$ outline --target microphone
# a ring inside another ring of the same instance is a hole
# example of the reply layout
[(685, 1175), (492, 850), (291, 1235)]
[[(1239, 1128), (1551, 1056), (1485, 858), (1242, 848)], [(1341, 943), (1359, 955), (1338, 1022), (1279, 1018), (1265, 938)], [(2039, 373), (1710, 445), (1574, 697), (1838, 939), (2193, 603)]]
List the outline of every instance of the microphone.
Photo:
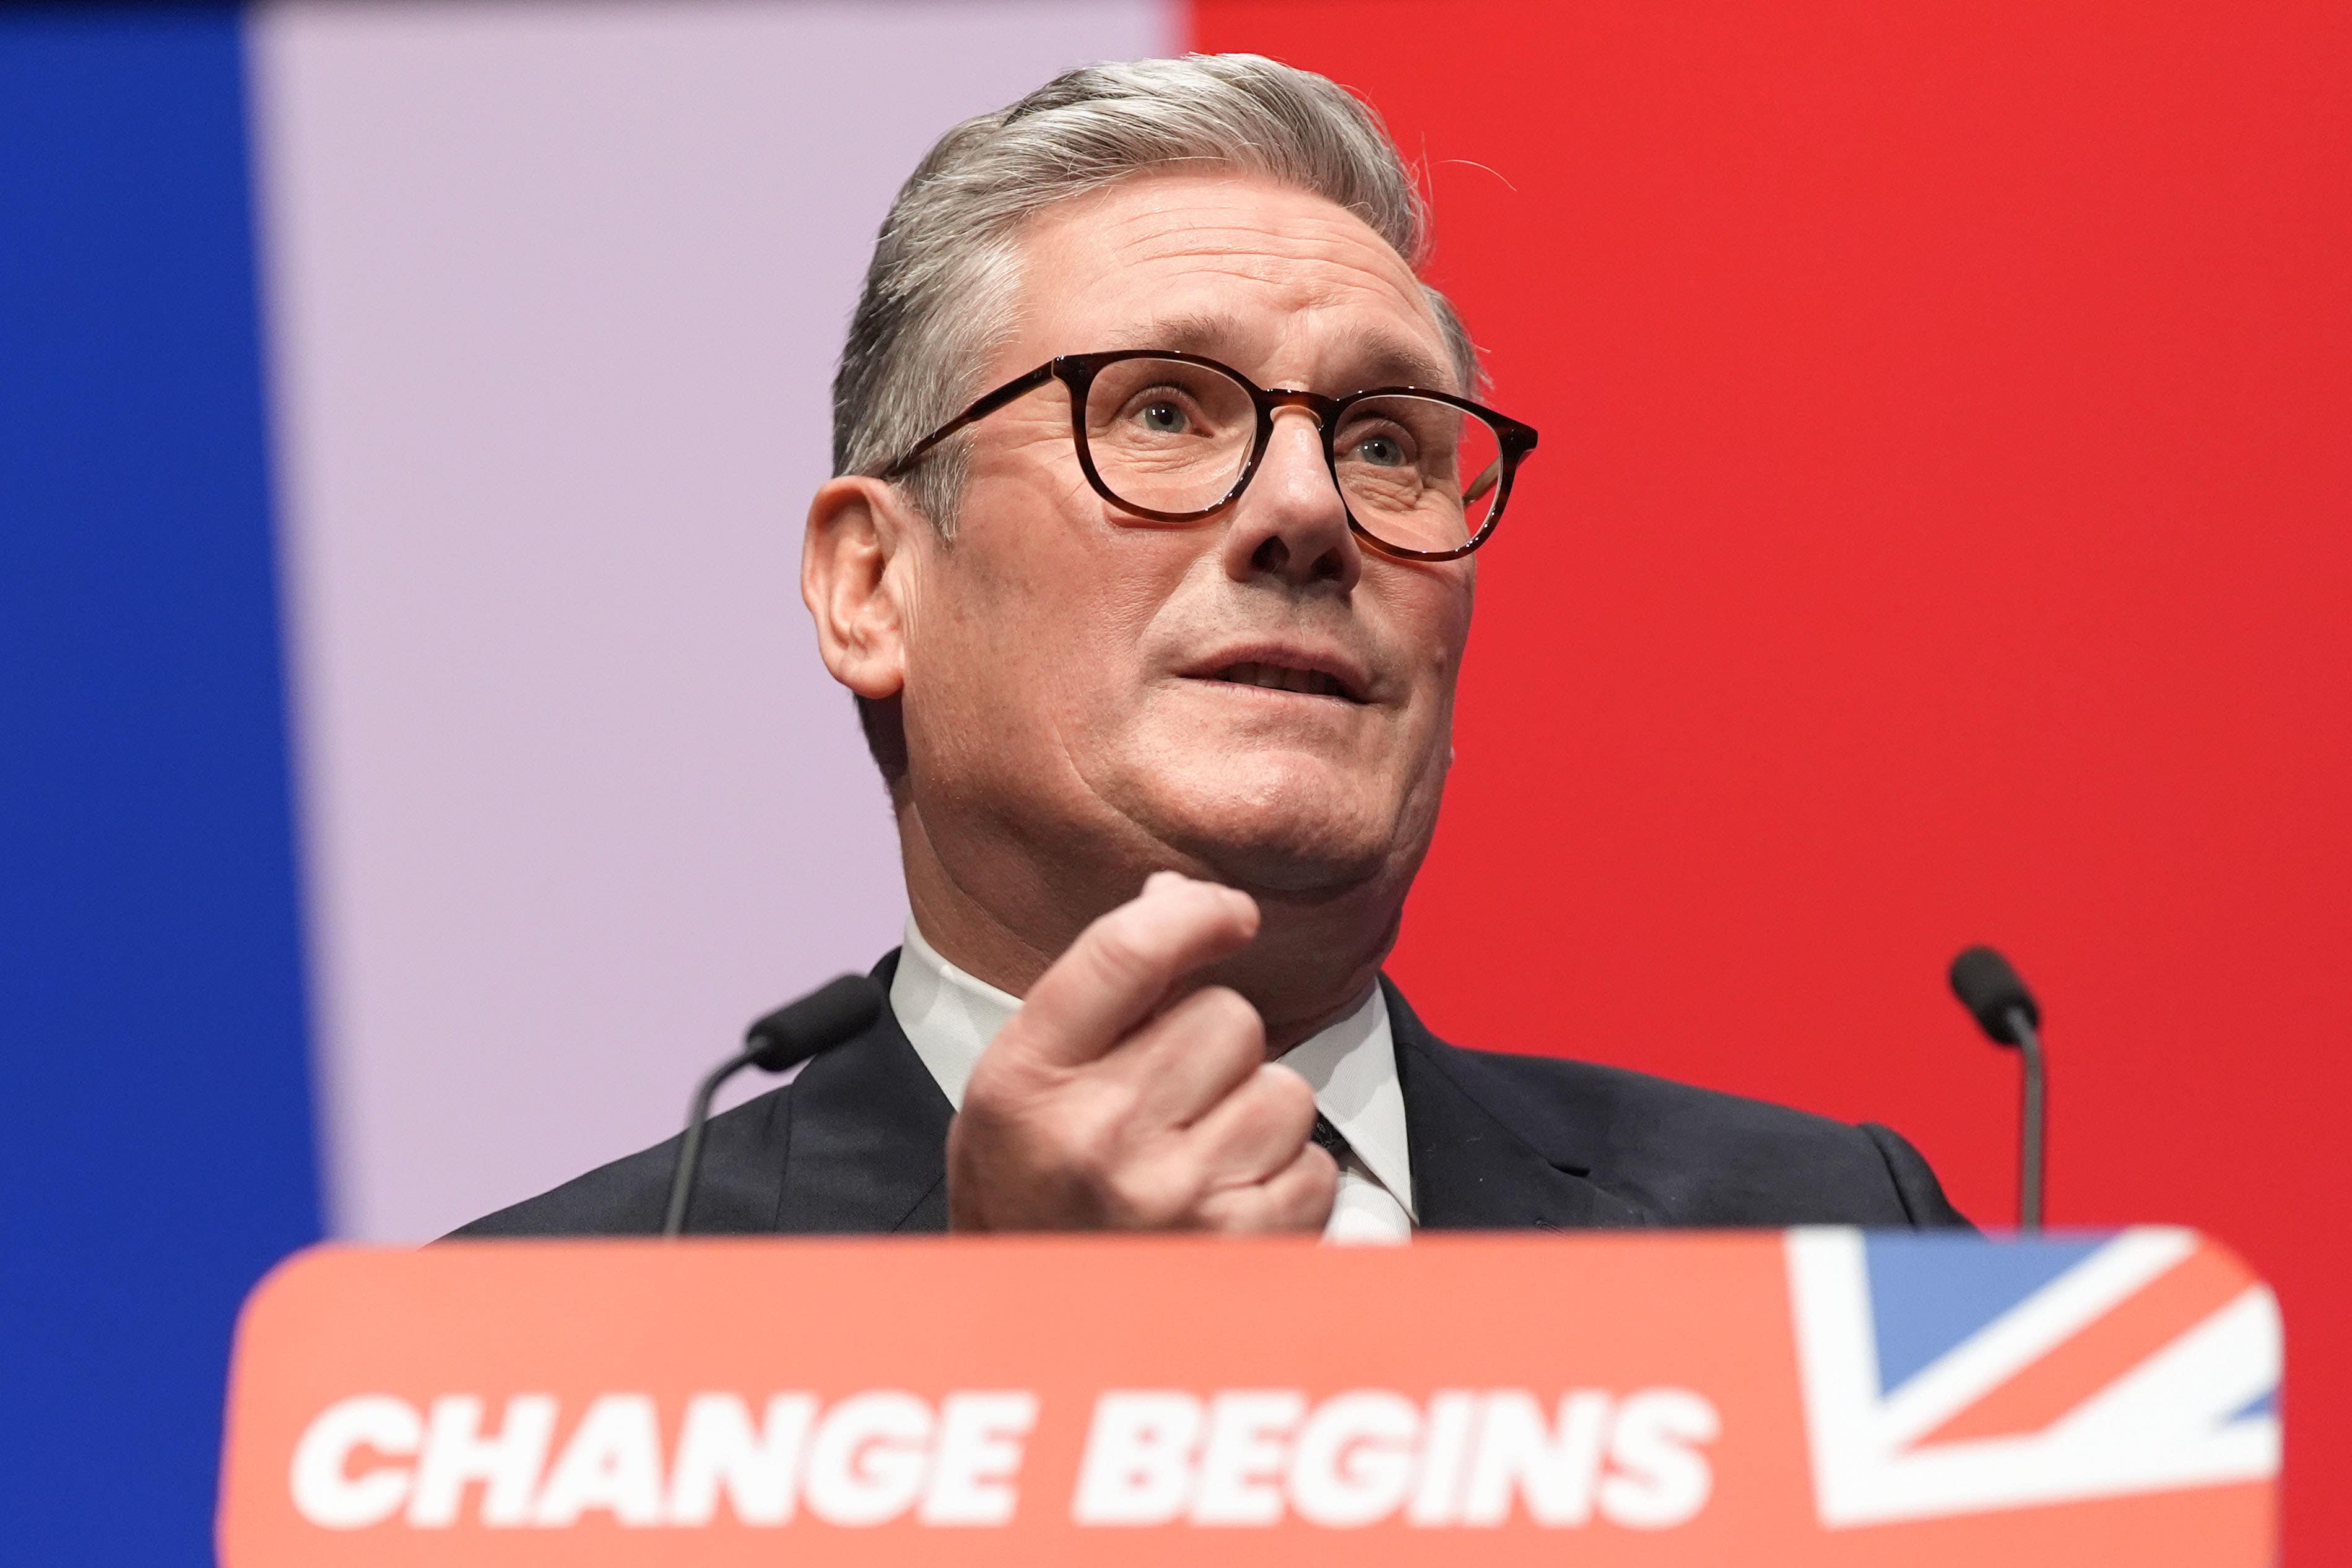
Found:
[(745, 1049), (713, 1070), (700, 1083), (690, 1107), (673, 1180), (663, 1233), (667, 1239), (683, 1234), (699, 1161), (704, 1132), (715, 1094), (727, 1081), (745, 1067), (757, 1067), (771, 1073), (782, 1071), (863, 1032), (878, 1018), (885, 1000), (881, 988), (867, 977), (845, 974), (803, 998), (755, 1020), (747, 1030)]
[(1956, 997), (1993, 1042), (2020, 1050), (2022, 1071), (2019, 1228), (2028, 1233), (2041, 1230), (2043, 1209), (2045, 1117), (2043, 1054), (2039, 1031), (2041, 1014), (2037, 1002), (2008, 959), (1990, 946), (1974, 946), (1958, 954), (1950, 966), (1949, 983)]

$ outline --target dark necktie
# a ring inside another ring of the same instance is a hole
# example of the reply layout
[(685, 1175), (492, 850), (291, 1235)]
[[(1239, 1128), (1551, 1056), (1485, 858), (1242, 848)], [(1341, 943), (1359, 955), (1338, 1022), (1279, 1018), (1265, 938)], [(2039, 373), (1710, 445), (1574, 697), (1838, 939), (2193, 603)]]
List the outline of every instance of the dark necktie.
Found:
[(1349, 1145), (1346, 1138), (1326, 1116), (1318, 1111), (1310, 1134), (1311, 1140), (1328, 1153), (1335, 1161), (1344, 1166), (1349, 1152)]

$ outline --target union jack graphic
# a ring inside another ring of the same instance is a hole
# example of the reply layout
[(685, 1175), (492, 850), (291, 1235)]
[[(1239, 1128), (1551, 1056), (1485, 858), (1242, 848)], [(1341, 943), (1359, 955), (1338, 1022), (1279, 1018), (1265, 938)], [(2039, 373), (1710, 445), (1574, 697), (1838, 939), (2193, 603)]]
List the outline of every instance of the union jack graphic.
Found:
[(1841, 1528), (2274, 1479), (2280, 1458), (2281, 1327), (2274, 1297), (2228, 1252), (2183, 1229), (2142, 1227), (2100, 1237), (2001, 1242), (1816, 1228), (1791, 1230), (1786, 1240), (1818, 1514), (1824, 1528)]

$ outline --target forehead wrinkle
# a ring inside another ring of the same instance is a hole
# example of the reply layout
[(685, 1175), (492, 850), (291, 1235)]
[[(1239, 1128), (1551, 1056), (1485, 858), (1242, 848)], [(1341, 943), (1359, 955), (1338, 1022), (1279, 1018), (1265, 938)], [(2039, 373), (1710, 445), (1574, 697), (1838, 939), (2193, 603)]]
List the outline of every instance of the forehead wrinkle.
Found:
[(1417, 292), (1418, 279), (1396, 254), (1369, 231), (1331, 235), (1337, 243), (1321, 244), (1288, 232), (1273, 231), (1260, 225), (1237, 224), (1224, 226), (1173, 225), (1127, 239), (1112, 239), (1104, 260), (1111, 268), (1123, 269), (1156, 265), (1213, 262), (1277, 285), (1320, 267), (1361, 276), (1369, 284), (1406, 298)]
[[(1180, 174), (1118, 185), (1074, 203), (1055, 217), (1077, 220), (1085, 208), (1095, 220), (1078, 230), (1104, 243), (1115, 265), (1132, 265), (1159, 256), (1171, 259), (1247, 256), (1333, 265), (1374, 275), (1403, 296), (1418, 294), (1418, 280), (1410, 264), (1361, 217), (1318, 195), (1278, 186), (1286, 200), (1280, 227), (1269, 227), (1258, 214), (1238, 214), (1258, 180)], [(1159, 203), (1133, 201), (1139, 184), (1143, 191), (1161, 190), (1170, 198)]]
[(1151, 247), (1167, 241), (1199, 238), (1211, 251), (1232, 248), (1237, 239), (1261, 250), (1270, 248), (1301, 258), (1327, 256), (1340, 251), (1363, 249), (1391, 259), (1399, 271), (1410, 271), (1401, 256), (1365, 224), (1341, 210), (1331, 206), (1328, 211), (1294, 214), (1277, 230), (1257, 222), (1229, 215), (1228, 209), (1197, 210), (1147, 208), (1115, 217), (1096, 230), (1116, 249), (1129, 251)]
[[(1233, 313), (1202, 308), (1153, 316), (1141, 322), (1110, 330), (1101, 347), (1108, 349), (1163, 349), (1216, 359), (1263, 381), (1256, 366), (1246, 362), (1263, 334), (1253, 330)], [(1350, 386), (1331, 385), (1317, 389), (1338, 394), (1378, 384), (1450, 385), (1452, 371), (1423, 347), (1378, 329), (1349, 331), (1340, 348), (1346, 364), (1354, 368)], [(1294, 320), (1339, 302), (1320, 299), (1306, 307)]]
[[(1359, 298), (1368, 298), (1383, 313), (1401, 306), (1411, 318), (1434, 331), (1436, 319), (1417, 281), (1408, 272), (1409, 292), (1380, 268), (1335, 258), (1312, 257), (1302, 261), (1267, 256), (1261, 250), (1188, 246), (1181, 251), (1162, 251), (1122, 270), (1168, 262), (1179, 263), (1178, 277), (1227, 284), (1242, 280), (1276, 293), (1283, 313), (1293, 318), (1345, 310)], [(1162, 347), (1220, 357), (1219, 349), (1239, 342), (1253, 342), (1262, 334), (1233, 309), (1203, 308), (1154, 315), (1143, 325), (1113, 327), (1102, 348)], [(1375, 329), (1352, 333), (1364, 350), (1360, 357), (1370, 375), (1399, 374), (1415, 384), (1450, 385), (1454, 378), (1447, 358), (1429, 346), (1407, 341), (1394, 334)], [(1256, 238), (1262, 231), (1239, 231)]]
[[(1386, 330), (1375, 329), (1349, 332), (1345, 347), (1349, 351), (1348, 361), (1369, 383), (1398, 377), (1410, 385), (1451, 386), (1455, 377), (1444, 355), (1432, 353), (1426, 345), (1399, 337)], [(1345, 307), (1336, 289), (1328, 288), (1307, 306), (1308, 312), (1336, 310)], [(1412, 303), (1417, 307), (1415, 314), (1434, 329), (1436, 320), (1418, 289)]]

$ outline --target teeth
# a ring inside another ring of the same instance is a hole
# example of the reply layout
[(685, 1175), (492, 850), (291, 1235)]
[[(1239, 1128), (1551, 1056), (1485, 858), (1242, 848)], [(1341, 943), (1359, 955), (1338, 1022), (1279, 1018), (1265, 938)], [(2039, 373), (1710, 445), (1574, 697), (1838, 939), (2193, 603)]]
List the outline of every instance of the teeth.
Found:
[(1342, 695), (1342, 688), (1335, 678), (1324, 673), (1259, 663), (1244, 663), (1231, 666), (1223, 672), (1221, 678), (1239, 684), (1310, 695)]

